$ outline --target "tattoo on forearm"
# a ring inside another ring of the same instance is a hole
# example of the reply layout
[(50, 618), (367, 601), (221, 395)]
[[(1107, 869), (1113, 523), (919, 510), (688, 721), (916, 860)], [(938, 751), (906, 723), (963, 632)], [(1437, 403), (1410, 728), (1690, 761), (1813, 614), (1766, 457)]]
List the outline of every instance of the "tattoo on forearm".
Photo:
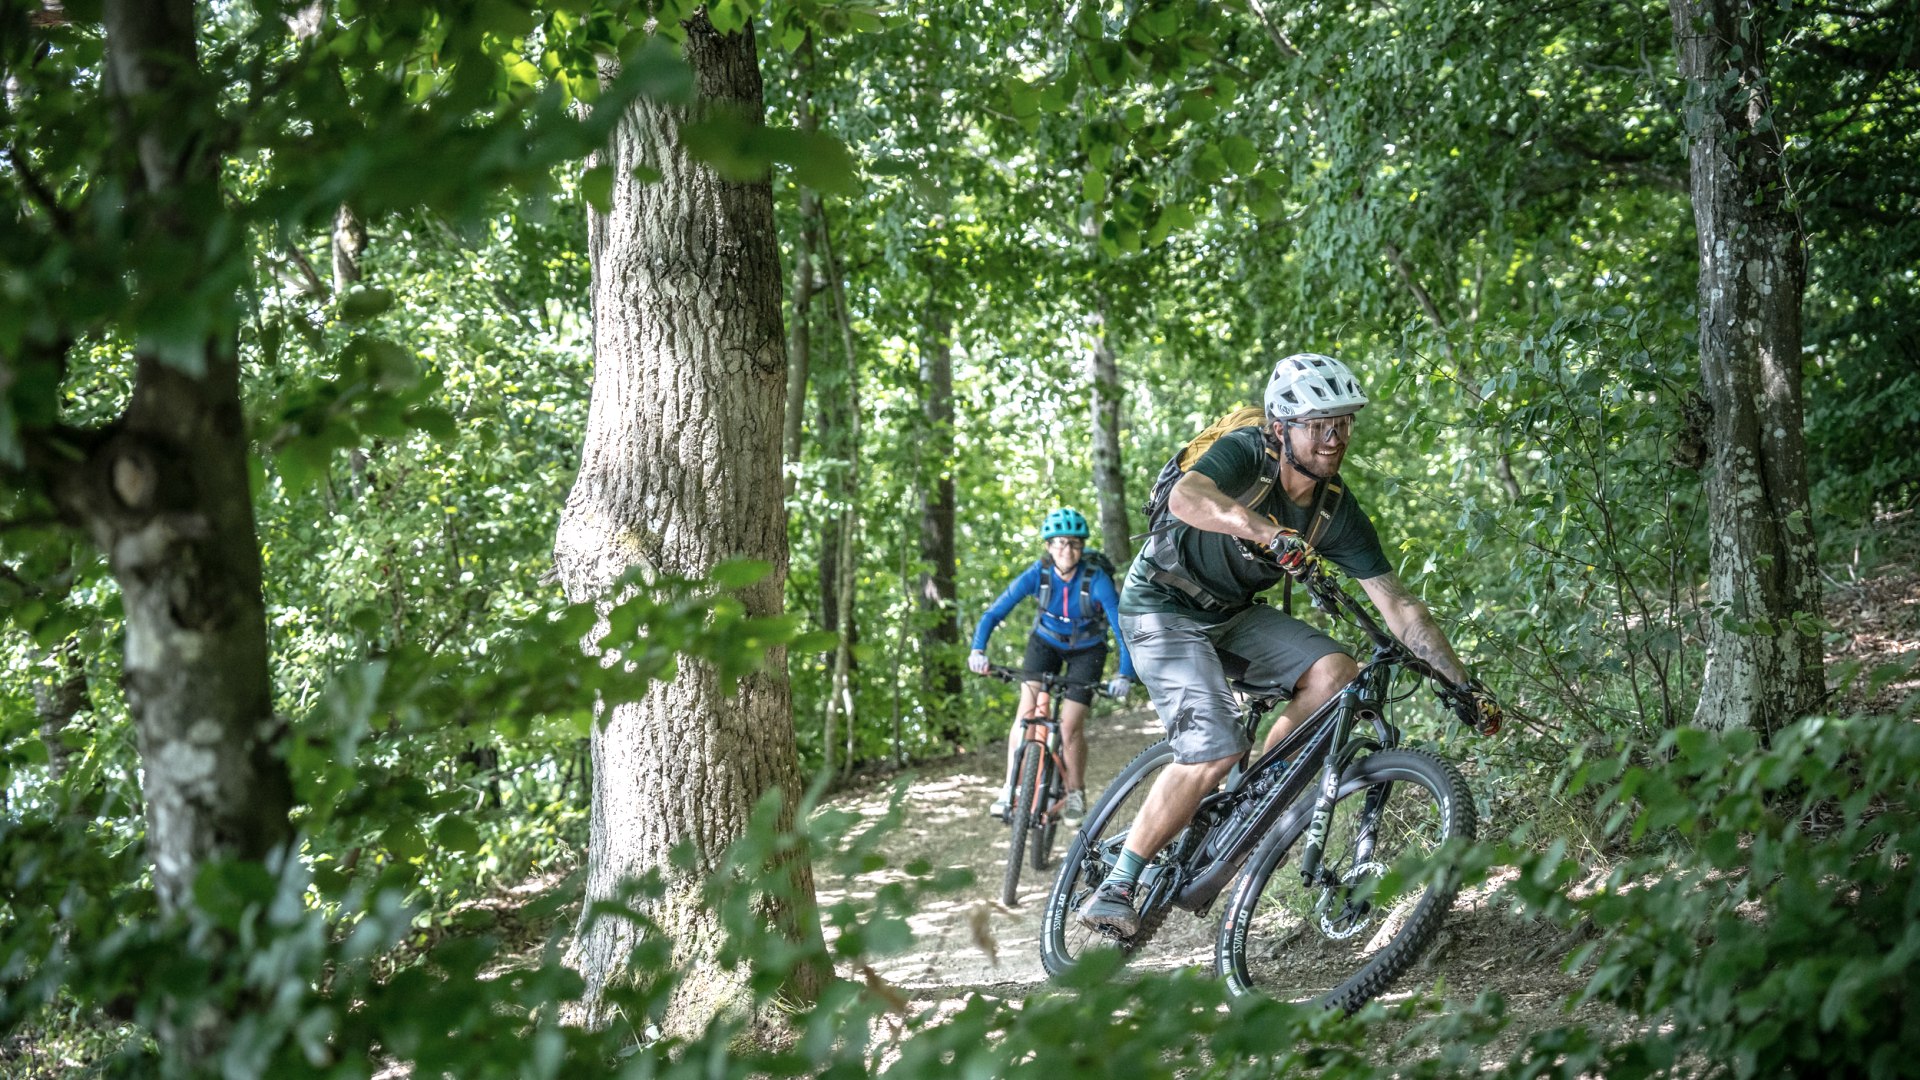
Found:
[(1408, 650), (1447, 679), (1457, 682), (1467, 679), (1466, 670), (1429, 610), (1395, 574), (1388, 573), (1364, 582), (1396, 634)]
[(1443, 675), (1456, 682), (1462, 681), (1467, 677), (1464, 668), (1431, 615), (1422, 607), (1402, 633), (1402, 640), (1408, 649)]
[(1404, 584), (1398, 578), (1396, 574), (1385, 574), (1379, 584), (1379, 588), (1389, 597), (1402, 604), (1419, 604), (1418, 600)]

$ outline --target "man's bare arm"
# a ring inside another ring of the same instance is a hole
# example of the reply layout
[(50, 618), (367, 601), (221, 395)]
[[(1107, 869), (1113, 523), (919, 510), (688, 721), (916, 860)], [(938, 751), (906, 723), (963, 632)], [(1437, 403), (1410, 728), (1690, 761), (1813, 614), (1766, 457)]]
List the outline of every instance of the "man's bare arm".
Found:
[(1413, 653), (1455, 684), (1465, 682), (1468, 677), (1466, 670), (1426, 605), (1409, 591), (1393, 572), (1362, 580), (1361, 584), (1381, 613), (1389, 628)]
[(1226, 534), (1259, 543), (1266, 543), (1272, 540), (1278, 527), (1271, 521), (1254, 513), (1226, 494), (1208, 476), (1190, 470), (1175, 485), (1169, 494), (1168, 509), (1178, 519), (1189, 526), (1206, 531)]

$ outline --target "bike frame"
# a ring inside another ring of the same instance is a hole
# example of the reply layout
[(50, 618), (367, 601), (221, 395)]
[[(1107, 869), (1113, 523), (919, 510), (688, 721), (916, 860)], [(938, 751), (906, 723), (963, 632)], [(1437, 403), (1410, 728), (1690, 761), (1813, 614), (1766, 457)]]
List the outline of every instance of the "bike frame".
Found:
[(1038, 743), (1043, 753), (1041, 779), (1034, 796), (1030, 828), (1037, 831), (1045, 825), (1059, 823), (1058, 815), (1065, 799), (1045, 804), (1047, 782), (1052, 776), (1065, 774), (1060, 716), (1065, 691), (1086, 686), (1097, 695), (1110, 696), (1097, 684), (1079, 684), (1058, 675), (1025, 672), (999, 665), (991, 665), (988, 674), (992, 677), (1019, 684), (1033, 684), (1048, 698), (1046, 712), (1039, 712), (1036, 700), (1036, 713), (1019, 719), (1024, 726), (1024, 741)]
[(1059, 714), (1061, 706), (1059, 695), (1050, 695), (1049, 712), (1023, 718), (1025, 741), (1038, 744), (1042, 753), (1042, 766), (1034, 795), (1032, 827), (1036, 829), (1053, 820), (1063, 801), (1050, 804), (1045, 802), (1050, 779), (1057, 773), (1064, 773), (1064, 763), (1061, 757), (1062, 740)]
[[(1394, 674), (1402, 667), (1436, 680), (1438, 674), (1377, 623), (1369, 613), (1334, 583), (1318, 575), (1307, 581), (1315, 606), (1337, 615), (1343, 609), (1374, 642), (1374, 653), (1352, 681), (1314, 712), (1245, 774), (1236, 789), (1209, 794), (1196, 811), (1193, 821), (1206, 827), (1186, 829), (1164, 857), (1164, 868), (1149, 885), (1143, 909), (1164, 902), (1198, 913), (1204, 912), (1259, 849), (1269, 844), (1291, 845), (1304, 828), (1308, 835), (1297, 865), (1309, 887), (1319, 881), (1326, 834), (1345, 770), (1361, 753), (1394, 747), (1400, 742), (1399, 731), (1384, 716)], [(1215, 836), (1247, 799), (1245, 794), (1284, 760), (1289, 770), (1257, 803), (1257, 808), (1225, 837)], [(1374, 837), (1373, 822), (1388, 790), (1381, 784), (1364, 805), (1356, 853), (1361, 861), (1370, 855)], [(1277, 698), (1255, 694), (1241, 717), (1248, 739)], [(1305, 798), (1318, 765), (1318, 797)], [(1374, 736), (1355, 738), (1354, 733), (1363, 723), (1372, 727)], [(1099, 828), (1104, 822), (1089, 822), (1087, 828)], [(1204, 854), (1212, 846), (1218, 854)]]

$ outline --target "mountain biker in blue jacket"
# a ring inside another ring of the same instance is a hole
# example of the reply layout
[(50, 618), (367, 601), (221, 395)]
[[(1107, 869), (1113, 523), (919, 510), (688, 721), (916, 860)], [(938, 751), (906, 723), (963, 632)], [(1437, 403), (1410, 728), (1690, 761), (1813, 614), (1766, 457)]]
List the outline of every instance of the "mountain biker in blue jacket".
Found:
[[(1108, 655), (1107, 632), (1120, 642), (1118, 592), (1111, 576), (1098, 566), (1081, 564), (1089, 529), (1086, 517), (1072, 508), (1056, 508), (1043, 521), (1042, 536), (1046, 554), (1015, 579), (983, 615), (975, 631), (968, 667), (978, 675), (988, 670), (986, 650), (991, 634), (1021, 600), (1031, 596), (1043, 603), (1028, 641), (1021, 669), (1024, 673), (1066, 674), (1067, 679), (1085, 685), (1067, 691), (1060, 712), (1066, 787), (1065, 817), (1076, 818), (1085, 813), (1084, 770), (1086, 746), (1083, 722)], [(989, 812), (1004, 818), (1011, 795), (1024, 726), (1017, 718), (1031, 715), (1041, 684), (1023, 682), (1020, 703), (1008, 742), (1008, 770), (1004, 790)], [(1121, 641), (1118, 675), (1106, 687), (1114, 697), (1125, 697), (1134, 675), (1128, 648)]]

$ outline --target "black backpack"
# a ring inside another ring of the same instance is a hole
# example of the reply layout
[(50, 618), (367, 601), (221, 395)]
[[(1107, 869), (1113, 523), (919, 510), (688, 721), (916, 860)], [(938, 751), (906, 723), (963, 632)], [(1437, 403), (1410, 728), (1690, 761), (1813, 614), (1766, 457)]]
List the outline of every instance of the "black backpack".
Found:
[[(1117, 571), (1111, 559), (1103, 552), (1089, 549), (1082, 554), (1081, 571), (1077, 577), (1081, 602), (1081, 609), (1088, 621), (1105, 618), (1105, 607), (1091, 596), (1091, 581), (1094, 571), (1102, 572), (1118, 585)], [(1038, 595), (1040, 613), (1046, 612), (1050, 606), (1053, 577), (1048, 556), (1043, 556), (1035, 563), (1040, 572), (1040, 585)], [(1036, 627), (1040, 617), (1036, 615)]]
[[(1212, 423), (1166, 462), (1153, 484), (1143, 510), (1149, 530), (1133, 538), (1146, 540), (1142, 550), (1152, 567), (1150, 579), (1181, 591), (1201, 606), (1225, 610), (1231, 606), (1194, 581), (1178, 563), (1173, 547), (1163, 539), (1177, 523), (1167, 507), (1173, 487), (1219, 438), (1235, 430), (1264, 423), (1264, 410), (1257, 406), (1243, 406)], [(1304, 540), (1316, 547), (1344, 495), (1344, 486), (1337, 476), (1319, 484), (1311, 520)], [(1247, 489), (1233, 494), (1234, 500), (1249, 508), (1259, 505), (1279, 479), (1283, 458), (1269, 437), (1265, 442), (1260, 475)], [(1292, 578), (1283, 587), (1283, 608), (1291, 615)]]

